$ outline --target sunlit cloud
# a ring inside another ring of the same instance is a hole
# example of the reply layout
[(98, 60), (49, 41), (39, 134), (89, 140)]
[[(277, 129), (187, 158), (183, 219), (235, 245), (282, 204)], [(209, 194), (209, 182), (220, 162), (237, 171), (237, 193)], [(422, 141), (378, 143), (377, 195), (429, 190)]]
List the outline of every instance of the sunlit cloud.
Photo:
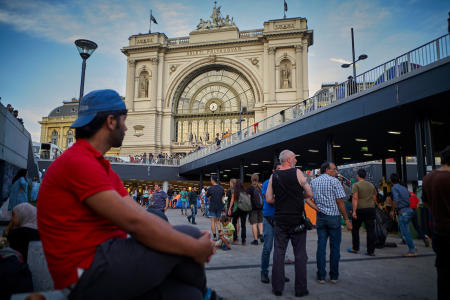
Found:
[(335, 58), (333, 57), (329, 59), (330, 61), (335, 62), (342, 64), (349, 64), (352, 62), (341, 58)]

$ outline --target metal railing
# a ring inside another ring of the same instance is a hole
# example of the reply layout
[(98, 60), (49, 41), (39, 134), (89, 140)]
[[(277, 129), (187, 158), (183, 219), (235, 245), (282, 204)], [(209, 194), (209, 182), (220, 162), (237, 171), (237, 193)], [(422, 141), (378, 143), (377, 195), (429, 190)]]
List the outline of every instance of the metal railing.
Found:
[(180, 165), (185, 164), (230, 146), (281, 124), (300, 117), (355, 94), (371, 89), (381, 84), (402, 76), (420, 68), (438, 61), (450, 55), (450, 35), (446, 34), (430, 42), (376, 67), (357, 76), (356, 80), (349, 80), (320, 91), (313, 96), (262, 120), (248, 127), (243, 128), (241, 132), (237, 132), (226, 138), (222, 139), (219, 147), (215, 144), (207, 146), (188, 155), (180, 160)]

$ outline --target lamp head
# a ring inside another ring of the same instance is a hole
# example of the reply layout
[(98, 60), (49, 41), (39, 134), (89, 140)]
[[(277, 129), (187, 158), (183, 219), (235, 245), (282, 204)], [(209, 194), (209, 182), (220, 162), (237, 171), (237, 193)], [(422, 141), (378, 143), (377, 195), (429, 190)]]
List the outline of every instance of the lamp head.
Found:
[(75, 44), (79, 52), (80, 56), (84, 59), (86, 59), (90, 57), (91, 55), (96, 49), (98, 47), (96, 43), (89, 40), (81, 39), (79, 39), (75, 41)]
[(342, 68), (346, 68), (350, 67), (351, 64), (342, 64), (341, 66)]
[(365, 54), (363, 54), (359, 56), (358, 60), (363, 60), (368, 58), (369, 57)]

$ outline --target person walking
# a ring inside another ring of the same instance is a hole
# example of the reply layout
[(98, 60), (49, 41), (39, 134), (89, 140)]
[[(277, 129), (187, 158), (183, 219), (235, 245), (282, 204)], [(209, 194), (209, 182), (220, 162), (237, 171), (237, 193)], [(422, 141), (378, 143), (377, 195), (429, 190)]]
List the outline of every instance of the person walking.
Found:
[(160, 185), (159, 183), (155, 183), (154, 190), (152, 194), (152, 201), (150, 208), (153, 209), (159, 210), (164, 213), (166, 212), (169, 206), (169, 200), (167, 195), (162, 189), (161, 191)]
[(37, 197), (39, 192), (40, 182), (39, 183), (37, 176), (33, 177), (33, 181), (32, 182), (30, 199), (32, 202), (36, 202), (37, 201)]
[(211, 230), (213, 234), (214, 240), (217, 241), (217, 231), (220, 233), (221, 229), (220, 218), (224, 205), (222, 200), (225, 194), (224, 189), (218, 182), (218, 178), (217, 175), (213, 175), (210, 180), (212, 185), (213, 186), (209, 187), (206, 195), (210, 204), (209, 209), (209, 216), (211, 219)]
[(423, 180), (422, 199), (424, 204), (431, 209), (433, 234), (432, 237), (432, 247), (436, 254), (435, 266), (437, 271), (437, 278), (438, 300), (450, 299), (450, 259), (449, 255), (450, 251), (450, 166), (450, 146), (447, 146), (441, 153), (441, 167), (426, 175)]
[(410, 191), (409, 190), (410, 198), (410, 207), (413, 211), (412, 222), (414, 228), (417, 233), (418, 237), (424, 241), (424, 243), (425, 247), (429, 247), (431, 238), (428, 235), (424, 234), (424, 233), (421, 227), (418, 222), (418, 218), (417, 211), (419, 202), (420, 202), (416, 194)]
[(263, 211), (262, 213), (263, 205), (263, 198), (261, 190), (259, 186), (259, 178), (258, 174), (254, 173), (251, 177), (251, 185), (247, 189), (246, 193), (250, 196), (252, 205), (252, 210), (249, 216), (249, 221), (252, 227), (252, 231), (254, 240), (250, 243), (253, 245), (258, 245), (258, 240), (259, 238), (262, 244), (264, 242), (263, 235)]
[(375, 244), (376, 240), (375, 233), (375, 206), (377, 199), (377, 190), (373, 184), (365, 180), (366, 176), (366, 171), (363, 169), (358, 169), (356, 177), (358, 181), (354, 184), (352, 189), (353, 193), (352, 198), (353, 211), (352, 216), (352, 248), (348, 248), (348, 252), (353, 253), (359, 252), (360, 247), (359, 230), (363, 222), (365, 223), (367, 234), (367, 250), (366, 255), (375, 256)]
[(399, 217), (399, 229), (403, 239), (407, 244), (409, 249), (408, 253), (404, 254), (405, 257), (413, 257), (417, 256), (417, 255), (413, 241), (409, 231), (409, 224), (414, 216), (414, 212), (410, 207), (409, 194), (408, 190), (402, 185), (401, 186), (399, 176), (395, 173), (391, 174), (390, 179), (393, 184), (391, 190), (393, 198), (393, 205), (392, 209), (390, 213), (391, 217), (394, 217), (395, 209), (397, 209)]
[(193, 187), (189, 193), (188, 195), (189, 203), (191, 210), (191, 215), (187, 216), (188, 221), (195, 225), (197, 224), (195, 221), (195, 217), (197, 213), (197, 197), (198, 199), (197, 187)]
[(305, 177), (301, 171), (295, 167), (297, 161), (296, 156), (292, 151), (284, 150), (279, 155), (281, 166), (279, 170), (274, 171), (270, 178), (266, 194), (266, 200), (269, 204), (273, 204), (275, 208), (274, 221), (275, 219), (274, 234), (274, 248), (272, 272), (272, 285), (273, 293), (277, 296), (281, 296), (283, 291), (285, 282), (284, 261), (287, 245), (290, 239), (292, 244), (295, 258), (295, 296), (300, 297), (308, 295), (306, 269), (307, 258), (306, 249), (306, 236), (307, 234), (304, 215), (304, 201), (306, 200), (310, 206), (317, 210), (317, 206), (311, 201), (312, 193), (311, 189)]
[(311, 181), (311, 186), (315, 202), (320, 211), (316, 215), (316, 224), (318, 240), (316, 255), (317, 267), (317, 281), (322, 284), (325, 283), (326, 271), (326, 249), (328, 238), (330, 241), (330, 279), (332, 283), (337, 283), (339, 276), (340, 245), (341, 243), (341, 215), (343, 216), (348, 230), (352, 230), (352, 225), (347, 215), (344, 201), (345, 193), (340, 182), (336, 177), (337, 173), (337, 169), (335, 164), (331, 162), (326, 162), (321, 165), (320, 171), (321, 175), (315, 178)]
[[(249, 212), (241, 210), (238, 206), (239, 198), (241, 197), (241, 193), (246, 193), (243, 185), (239, 179), (236, 179), (232, 187), (233, 191), (228, 211), (228, 215), (233, 217), (232, 220), (233, 226), (237, 229), (234, 233), (233, 238), (233, 245), (238, 243), (237, 238), (238, 240), (238, 233), (239, 227), (241, 232), (241, 242), (242, 246), (246, 246), (246, 221), (248, 213)], [(238, 226), (238, 219), (240, 223), (240, 226)]]
[(182, 190), (180, 193), (181, 209), (181, 214), (187, 215), (188, 197), (188, 193), (185, 186)]

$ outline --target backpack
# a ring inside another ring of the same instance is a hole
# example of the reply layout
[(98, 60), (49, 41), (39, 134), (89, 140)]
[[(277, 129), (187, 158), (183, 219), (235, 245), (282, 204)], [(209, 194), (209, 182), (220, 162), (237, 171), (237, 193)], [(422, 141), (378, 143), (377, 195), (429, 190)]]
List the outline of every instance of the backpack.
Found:
[(253, 193), (254, 197), (253, 208), (256, 210), (261, 210), (263, 207), (263, 199), (261, 191), (259, 188), (254, 188), (254, 192)]
[(239, 198), (238, 203), (238, 207), (241, 211), (248, 212), (252, 210), (252, 206), (250, 198), (245, 192), (241, 192)]

